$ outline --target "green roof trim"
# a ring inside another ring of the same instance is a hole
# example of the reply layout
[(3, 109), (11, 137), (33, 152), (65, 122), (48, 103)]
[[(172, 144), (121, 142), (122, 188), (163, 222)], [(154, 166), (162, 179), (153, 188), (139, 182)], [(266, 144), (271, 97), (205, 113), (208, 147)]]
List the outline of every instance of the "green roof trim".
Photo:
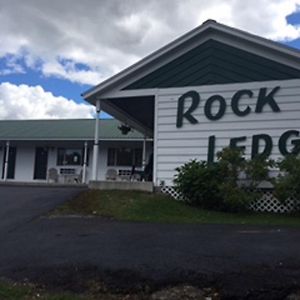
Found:
[[(51, 140), (85, 140), (89, 141), (94, 139), (94, 135), (95, 119), (60, 119), (56, 120), (0, 120), (0, 140), (44, 140), (42, 141)], [(143, 139), (142, 134), (134, 130), (125, 135), (122, 134), (118, 128), (120, 122), (114, 119), (101, 119), (99, 122), (99, 140), (126, 140)]]
[(254, 81), (282, 80), (289, 79), (300, 78), (300, 70), (240, 49), (236, 48), (220, 42), (211, 39), (206, 42), (184, 54), (154, 71), (124, 88), (124, 90), (155, 88), (163, 88), (220, 84), (249, 82)]

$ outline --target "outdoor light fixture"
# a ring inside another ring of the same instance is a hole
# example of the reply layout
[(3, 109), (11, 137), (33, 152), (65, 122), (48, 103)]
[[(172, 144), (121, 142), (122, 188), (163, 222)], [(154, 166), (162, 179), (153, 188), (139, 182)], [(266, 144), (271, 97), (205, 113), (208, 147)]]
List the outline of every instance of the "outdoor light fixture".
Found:
[(132, 130), (130, 126), (129, 128), (129, 126), (125, 124), (120, 124), (122, 125), (118, 126), (119, 131), (120, 130), (123, 135), (126, 135)]

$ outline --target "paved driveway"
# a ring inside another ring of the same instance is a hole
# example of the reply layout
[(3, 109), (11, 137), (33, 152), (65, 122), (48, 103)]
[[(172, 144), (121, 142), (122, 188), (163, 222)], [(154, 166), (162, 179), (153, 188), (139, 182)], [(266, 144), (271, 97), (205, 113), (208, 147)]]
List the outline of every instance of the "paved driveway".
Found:
[[(41, 215), (78, 193), (79, 189), (12, 187), (0, 187), (0, 275), (20, 279), (26, 277), (56, 286), (80, 288), (82, 280), (97, 277), (119, 287), (130, 287), (141, 284), (146, 280), (160, 284), (175, 282), (192, 282), (201, 286), (219, 286), (239, 299), (245, 296), (249, 299), (258, 299), (256, 292), (266, 290), (265, 299), (281, 299), (287, 289), (292, 289), (300, 286), (300, 230), (291, 228), (250, 226), (151, 224), (119, 222), (97, 218), (68, 218), (64, 217), (50, 218)], [(277, 294), (273, 298), (270, 290)], [(249, 297), (250, 292), (253, 297)]]
[(0, 236), (10, 231), (15, 229), (19, 226), (25, 224), (54, 208), (59, 204), (69, 199), (78, 193), (83, 189), (75, 188), (37, 187), (27, 186), (4, 186), (0, 186)]

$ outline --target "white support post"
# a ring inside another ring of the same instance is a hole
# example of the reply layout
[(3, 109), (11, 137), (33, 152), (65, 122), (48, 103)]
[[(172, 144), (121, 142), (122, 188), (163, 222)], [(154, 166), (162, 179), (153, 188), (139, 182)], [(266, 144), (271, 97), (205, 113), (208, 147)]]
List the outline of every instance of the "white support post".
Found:
[(146, 163), (146, 136), (144, 136), (143, 142), (142, 157), (142, 167), (143, 171), (145, 171)]
[(8, 140), (6, 143), (5, 161), (4, 164), (4, 175), (3, 180), (6, 181), (7, 179), (8, 171), (9, 155), (10, 143)]
[(93, 156), (92, 175), (92, 180), (96, 181), (97, 180), (98, 166), (99, 145), (99, 118), (101, 109), (100, 106), (100, 101), (98, 98), (96, 101), (96, 110), (95, 129), (94, 143), (93, 150)]
[(153, 184), (154, 186), (158, 186), (157, 173), (157, 146), (158, 128), (158, 107), (159, 91), (157, 91), (157, 92), (154, 99), (155, 99), (154, 104), (154, 128), (153, 147)]
[(82, 181), (82, 183), (86, 183), (86, 179), (87, 165), (87, 160), (88, 144), (86, 140), (84, 143), (84, 148), (83, 163)]

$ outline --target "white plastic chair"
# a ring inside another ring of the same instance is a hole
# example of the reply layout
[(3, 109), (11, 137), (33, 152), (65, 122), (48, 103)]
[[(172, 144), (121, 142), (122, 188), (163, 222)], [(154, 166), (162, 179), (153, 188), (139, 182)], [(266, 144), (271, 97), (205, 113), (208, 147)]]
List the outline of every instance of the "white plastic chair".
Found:
[(114, 169), (108, 169), (106, 173), (106, 180), (116, 180), (118, 175), (117, 171)]
[(53, 168), (50, 168), (48, 171), (48, 182), (52, 182), (57, 183), (58, 181), (58, 173), (57, 169)]

